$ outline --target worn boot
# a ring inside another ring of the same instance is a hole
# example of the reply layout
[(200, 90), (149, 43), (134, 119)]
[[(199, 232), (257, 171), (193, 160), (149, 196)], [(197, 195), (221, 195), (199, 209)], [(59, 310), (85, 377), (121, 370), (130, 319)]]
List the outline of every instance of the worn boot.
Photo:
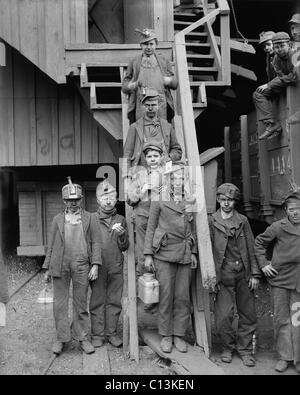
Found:
[(104, 343), (104, 339), (100, 337), (93, 337), (92, 340), (92, 345), (96, 348), (102, 347)]
[(115, 347), (120, 347), (123, 343), (120, 337), (116, 335), (111, 335), (113, 336), (109, 336), (108, 339), (109, 343)]
[(275, 368), (275, 369), (277, 372), (281, 372), (281, 373), (287, 370), (287, 369), (289, 365), (289, 361), (283, 360), (279, 360), (276, 365)]
[(300, 123), (300, 109), (298, 110), (287, 119), (288, 124), (295, 124)]
[(178, 336), (174, 336), (174, 344), (176, 348), (179, 352), (186, 353), (187, 351), (187, 344), (183, 339), (183, 338)]
[(172, 336), (164, 336), (161, 341), (160, 346), (161, 350), (166, 353), (170, 353), (172, 350)]
[(250, 354), (246, 354), (244, 355), (240, 355), (240, 356), (242, 360), (244, 365), (248, 367), (254, 367), (256, 362), (255, 363), (255, 358)]
[(221, 354), (221, 358), (222, 362), (227, 363), (231, 363), (232, 361), (232, 350), (228, 349), (223, 349), (222, 353)]
[(94, 347), (88, 340), (85, 340), (80, 342), (81, 349), (87, 354), (91, 354), (95, 352), (95, 348)]
[(59, 341), (55, 341), (53, 344), (52, 348), (52, 352), (57, 355), (60, 355), (63, 350), (64, 344), (63, 342)]
[(270, 137), (276, 133), (276, 132), (280, 132), (282, 129), (280, 122), (276, 121), (277, 122), (271, 121), (267, 122), (266, 123), (266, 127), (265, 132), (257, 139), (261, 140), (266, 139)]

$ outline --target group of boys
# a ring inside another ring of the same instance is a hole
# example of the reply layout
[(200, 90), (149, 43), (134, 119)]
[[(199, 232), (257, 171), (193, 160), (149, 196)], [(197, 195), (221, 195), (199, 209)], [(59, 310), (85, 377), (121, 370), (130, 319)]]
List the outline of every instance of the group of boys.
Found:
[[(290, 41), (290, 35), (285, 32), (280, 32), (276, 33), (272, 31), (262, 32), (259, 39), (259, 44), (262, 45), (266, 54), (266, 69), (268, 82), (258, 87), (253, 94), (253, 98), (257, 113), (257, 120), (263, 122), (265, 129), (263, 133), (258, 138), (262, 140), (273, 137), (282, 131), (281, 123), (275, 117), (273, 110), (273, 100), (279, 97), (287, 86), (297, 83), (298, 79), (296, 68), (297, 56), (300, 46), (300, 14), (294, 14), (289, 22), (290, 26), (290, 30), (293, 41)], [(300, 123), (300, 108), (287, 119), (288, 124)]]

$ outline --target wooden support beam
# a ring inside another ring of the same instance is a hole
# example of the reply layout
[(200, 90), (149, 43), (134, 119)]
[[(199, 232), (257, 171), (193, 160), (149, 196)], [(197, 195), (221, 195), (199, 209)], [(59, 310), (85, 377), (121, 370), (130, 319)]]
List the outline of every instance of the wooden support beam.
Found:
[(257, 81), (257, 78), (254, 72), (253, 71), (237, 65), (231, 64), (231, 72), (237, 75), (248, 79), (253, 81)]
[(224, 141), (225, 153), (224, 157), (225, 165), (224, 163), (225, 171), (225, 182), (231, 182), (232, 175), (231, 166), (231, 156), (230, 137), (230, 127), (225, 127), (224, 130)]
[(241, 131), (241, 149), (242, 171), (243, 193), (243, 201), (245, 212), (250, 217), (253, 210), (250, 200), (251, 189), (250, 182), (250, 167), (249, 150), (248, 127), (247, 119), (248, 119), (247, 115), (243, 115), (240, 117)]
[(2, 42), (0, 42), (0, 67), (6, 66), (6, 51), (5, 44)]
[(230, 46), (229, 41), (230, 43), (230, 23), (229, 14), (224, 13), (221, 17), (220, 19), (221, 48), (221, 68), (222, 72), (221, 73), (222, 77), (221, 79), (226, 82), (227, 85), (231, 85), (231, 59)]
[[(229, 44), (230, 42), (230, 47), (233, 51), (234, 50), (251, 54), (255, 54), (256, 52), (255, 48), (251, 45), (245, 42), (241, 42), (233, 39), (230, 39)], [(219, 46), (221, 44), (221, 40), (219, 36), (215, 36), (216, 41)]]
[(81, 64), (80, 73), (80, 86), (81, 88), (86, 87), (88, 82), (87, 67), (85, 63), (83, 63)]

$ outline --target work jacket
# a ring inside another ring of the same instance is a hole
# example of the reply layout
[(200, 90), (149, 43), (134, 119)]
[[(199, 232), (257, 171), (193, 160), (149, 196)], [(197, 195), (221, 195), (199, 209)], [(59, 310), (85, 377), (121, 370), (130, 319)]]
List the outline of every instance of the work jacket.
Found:
[[(260, 271), (255, 257), (254, 248), (254, 237), (249, 223), (247, 217), (235, 211), (234, 216), (235, 214), (239, 225), (235, 232), (236, 241), (240, 256), (244, 266), (246, 279), (253, 277), (261, 277), (261, 271)], [(209, 226), (216, 272), (217, 282), (221, 281), (221, 269), (225, 256), (228, 239), (227, 233), (221, 215), (220, 208), (218, 211), (208, 217)]]
[[(64, 256), (65, 242), (65, 212), (62, 212), (55, 216), (52, 222), (49, 239), (46, 257), (43, 266), (44, 269), (49, 269), (49, 274), (53, 277), (61, 277), (61, 273)], [(101, 256), (100, 238), (97, 225), (94, 217), (88, 212), (82, 209), (81, 213), (81, 217), (84, 235), (87, 246), (87, 249), (90, 265), (102, 265)]]
[(277, 55), (274, 56), (272, 64), (275, 72), (277, 76), (271, 80), (267, 83), (269, 88), (285, 87), (288, 85), (297, 81), (297, 76), (295, 68), (293, 62), (293, 56), (294, 52), (291, 48), (285, 57), (280, 57)]
[[(144, 141), (144, 118), (140, 118), (137, 122), (134, 123), (130, 126), (124, 147), (123, 157), (127, 159), (127, 163), (129, 167), (141, 165), (141, 158)], [(176, 136), (175, 131), (172, 125), (162, 118), (159, 118), (160, 125), (166, 151), (172, 161), (180, 161), (182, 154), (182, 149), (180, 145), (177, 140)]]
[(7, 276), (6, 268), (5, 267), (1, 250), (0, 251), (0, 303), (7, 303), (9, 299), (8, 291)]
[[(126, 222), (125, 218), (123, 216), (116, 213), (109, 218), (111, 219), (110, 223), (103, 219), (99, 213), (96, 212), (92, 214), (96, 221), (99, 231), (101, 247), (101, 255), (103, 264), (112, 265), (119, 265), (123, 263), (124, 258), (122, 252), (128, 249), (129, 244), (129, 240)], [(118, 235), (118, 233), (111, 228), (117, 223), (120, 223), (123, 228), (125, 229), (125, 233), (122, 235)]]
[(145, 239), (144, 252), (145, 255), (152, 255), (157, 259), (173, 263), (187, 264), (191, 263), (191, 253), (197, 253), (196, 233), (194, 221), (192, 213), (185, 210), (185, 201), (176, 204), (172, 198), (168, 201), (152, 202), (150, 210), (149, 217)]
[(255, 252), (260, 269), (262, 268), (270, 263), (267, 258), (267, 251), (269, 246), (273, 245), (272, 266), (279, 272), (274, 278), (268, 279), (271, 285), (289, 289), (297, 289), (300, 293), (300, 231), (299, 227), (295, 226), (286, 218), (284, 218), (271, 224), (265, 231), (265, 232), (257, 236), (255, 242)]
[[(129, 94), (128, 107), (128, 114), (135, 112), (136, 104), (136, 90), (132, 90), (128, 89), (128, 85), (131, 81), (135, 82), (138, 80), (143, 54), (140, 54), (130, 61), (128, 65), (122, 86), (122, 91), (127, 94)], [(161, 55), (157, 53), (153, 53), (156, 58), (162, 74), (162, 76), (172, 77), (171, 83), (169, 86), (165, 86), (164, 90), (165, 90), (166, 101), (169, 108), (170, 118), (173, 118), (174, 114), (174, 105), (172, 95), (169, 88), (176, 89), (178, 84), (177, 80), (173, 72), (171, 62), (166, 59)]]

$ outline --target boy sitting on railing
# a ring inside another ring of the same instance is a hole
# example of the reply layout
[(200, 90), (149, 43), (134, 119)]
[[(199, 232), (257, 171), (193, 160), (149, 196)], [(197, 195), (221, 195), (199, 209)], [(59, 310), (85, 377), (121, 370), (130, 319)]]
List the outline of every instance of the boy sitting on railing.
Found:
[(275, 133), (281, 131), (281, 125), (279, 121), (274, 118), (272, 101), (282, 94), (283, 90), (289, 85), (293, 83), (297, 80), (297, 75), (294, 68), (293, 61), (293, 55), (294, 53), (290, 46), (290, 38), (288, 33), (280, 32), (275, 34), (272, 39), (274, 47), (275, 55), (273, 62), (273, 66), (277, 76), (267, 83), (257, 88), (253, 95), (254, 104), (255, 104), (257, 112), (257, 117), (258, 121), (263, 121), (266, 127), (264, 133), (259, 137), (259, 141), (265, 139), (271, 136)]

